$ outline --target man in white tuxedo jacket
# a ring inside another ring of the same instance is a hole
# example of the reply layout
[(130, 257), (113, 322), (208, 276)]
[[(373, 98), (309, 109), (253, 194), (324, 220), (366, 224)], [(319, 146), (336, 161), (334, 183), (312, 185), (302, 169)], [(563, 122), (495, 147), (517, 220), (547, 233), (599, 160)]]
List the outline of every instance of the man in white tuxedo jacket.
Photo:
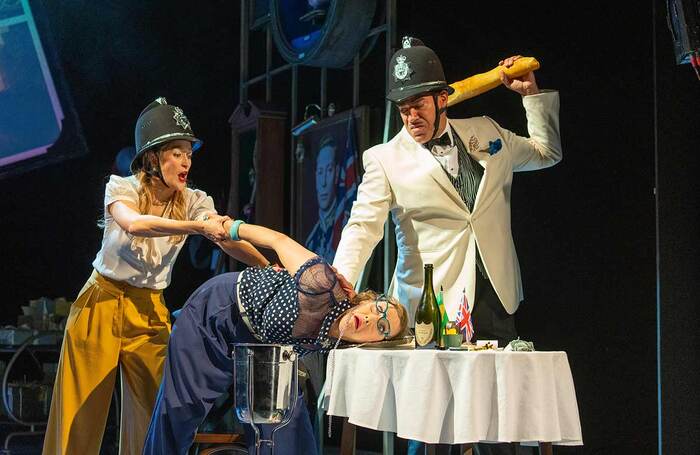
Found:
[[(372, 147), (363, 154), (364, 175), (348, 221), (343, 231), (334, 261), (335, 268), (352, 283), (356, 282), (372, 251), (383, 235), (383, 228), (388, 212), (392, 215), (398, 249), (397, 262), (389, 292), (407, 307), (412, 318), (422, 293), (424, 264), (432, 263), (434, 267), (434, 285), (445, 290), (445, 306), (451, 320), (455, 319), (459, 304), (465, 291), (473, 318), (476, 339), (496, 339), (505, 344), (517, 336), (513, 316), (523, 298), (520, 272), (511, 232), (510, 196), (513, 172), (542, 169), (556, 164), (562, 157), (558, 121), (559, 102), (558, 93), (539, 91), (533, 73), (512, 80), (501, 74), (503, 85), (522, 95), (527, 118), (529, 138), (519, 136), (501, 127), (490, 118), (448, 119), (445, 111), (449, 94), (454, 90), (446, 82), (440, 60), (434, 52), (415, 39), (404, 37), (403, 46), (390, 60), (390, 83), (387, 98), (397, 105), (404, 125), (401, 131), (387, 143)], [(475, 454), (514, 454), (518, 449), (508, 444), (475, 444)], [(422, 453), (422, 442), (409, 441), (409, 454)], [(517, 56), (499, 62), (507, 67), (517, 60)]]
[[(389, 292), (405, 305), (413, 317), (422, 292), (424, 263), (434, 264), (434, 286), (445, 290), (445, 306), (451, 320), (455, 318), (464, 289), (473, 317), (476, 339), (497, 339), (503, 344), (516, 337), (513, 316), (523, 298), (520, 270), (512, 237), (510, 200), (513, 172), (542, 169), (558, 163), (562, 157), (558, 121), (559, 99), (556, 91), (539, 91), (533, 73), (512, 80), (501, 74), (502, 84), (521, 95), (527, 118), (529, 138), (519, 136), (500, 126), (491, 118), (448, 119), (445, 111), (448, 97), (453, 90), (446, 82), (441, 64), (435, 53), (417, 40), (404, 38), (404, 48), (397, 51), (390, 62), (390, 85), (387, 97), (397, 105), (404, 125), (401, 131), (387, 143), (372, 147), (363, 154), (364, 175), (335, 256), (334, 265), (351, 283), (355, 283), (373, 249), (383, 236), (383, 228), (388, 212), (393, 216), (398, 251), (397, 262)], [(519, 56), (506, 59), (500, 63), (509, 68)]]

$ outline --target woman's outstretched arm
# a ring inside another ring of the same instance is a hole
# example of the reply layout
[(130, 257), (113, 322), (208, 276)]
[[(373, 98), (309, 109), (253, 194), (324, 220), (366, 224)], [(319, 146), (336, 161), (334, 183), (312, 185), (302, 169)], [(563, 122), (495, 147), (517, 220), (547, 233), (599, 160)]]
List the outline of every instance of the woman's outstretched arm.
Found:
[(221, 241), (228, 238), (228, 234), (222, 227), (222, 217), (211, 217), (208, 221), (185, 220), (174, 220), (153, 215), (139, 213), (138, 209), (128, 202), (117, 199), (106, 208), (119, 226), (131, 235), (146, 237), (161, 237), (186, 234), (201, 234), (213, 241)]
[(244, 263), (249, 266), (260, 266), (264, 267), (270, 263), (250, 242), (244, 240), (238, 241), (227, 240), (215, 243), (228, 255), (239, 261)]
[[(241, 224), (238, 229), (238, 235), (240, 239), (248, 241), (258, 247), (266, 248), (274, 250), (285, 268), (292, 275), (307, 261), (317, 255), (310, 251), (286, 235), (265, 227), (251, 224)], [(224, 227), (227, 231), (231, 228), (232, 221), (225, 221)]]

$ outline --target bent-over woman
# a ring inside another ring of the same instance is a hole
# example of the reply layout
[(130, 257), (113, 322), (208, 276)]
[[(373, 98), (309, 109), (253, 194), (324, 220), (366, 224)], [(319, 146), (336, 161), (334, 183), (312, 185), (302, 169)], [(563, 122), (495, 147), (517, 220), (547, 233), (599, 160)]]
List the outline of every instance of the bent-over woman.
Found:
[[(231, 353), (233, 343), (268, 343), (293, 345), (301, 355), (316, 351), (328, 351), (339, 341), (357, 343), (390, 339), (406, 334), (408, 318), (404, 307), (398, 303), (381, 298), (371, 291), (355, 294), (350, 284), (320, 257), (285, 235), (263, 227), (243, 223), (238, 220), (224, 222), (233, 240), (244, 239), (256, 246), (275, 250), (284, 268), (267, 267), (250, 267), (241, 272), (222, 274), (207, 281), (191, 295), (175, 322), (168, 349), (163, 378), (148, 433), (144, 454), (186, 454), (194, 438), (196, 429), (206, 416), (216, 399), (228, 390), (233, 382), (233, 364)], [(317, 452), (308, 412), (300, 397), (290, 423), (275, 434), (275, 454), (313, 455)], [(256, 453), (250, 432), (247, 438), (250, 453)], [(271, 427), (263, 425), (263, 437), (269, 437)]]

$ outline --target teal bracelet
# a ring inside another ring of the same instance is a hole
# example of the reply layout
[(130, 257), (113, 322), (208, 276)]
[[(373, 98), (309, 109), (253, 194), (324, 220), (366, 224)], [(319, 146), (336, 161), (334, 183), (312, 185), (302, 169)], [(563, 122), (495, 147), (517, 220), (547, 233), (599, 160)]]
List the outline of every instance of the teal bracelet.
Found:
[(230, 228), (229, 232), (231, 240), (237, 241), (241, 240), (240, 239), (238, 235), (238, 232), (240, 225), (245, 223), (244, 221), (239, 219), (234, 221), (233, 222)]

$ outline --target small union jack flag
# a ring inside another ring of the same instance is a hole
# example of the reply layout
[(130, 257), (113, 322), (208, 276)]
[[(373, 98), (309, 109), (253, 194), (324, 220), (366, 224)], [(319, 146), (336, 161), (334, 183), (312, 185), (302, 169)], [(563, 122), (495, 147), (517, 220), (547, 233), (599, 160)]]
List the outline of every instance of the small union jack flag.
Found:
[(456, 317), (456, 324), (460, 331), (464, 333), (465, 340), (469, 343), (474, 335), (474, 330), (472, 321), (472, 317), (468, 307), (468, 303), (465, 290), (463, 290), (463, 297), (458, 310)]

